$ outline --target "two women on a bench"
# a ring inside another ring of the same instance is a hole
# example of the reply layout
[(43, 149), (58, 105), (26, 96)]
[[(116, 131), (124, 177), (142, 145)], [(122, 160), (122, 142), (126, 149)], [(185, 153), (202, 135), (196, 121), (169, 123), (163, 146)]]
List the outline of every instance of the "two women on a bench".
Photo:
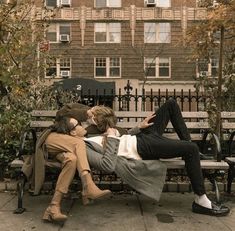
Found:
[[(191, 138), (181, 114), (181, 112), (177, 104), (174, 100), (169, 100), (157, 110), (156, 114), (148, 117), (140, 124), (139, 128), (131, 129), (130, 134), (120, 136), (120, 133), (116, 127), (117, 120), (112, 110), (106, 107), (97, 106), (88, 111), (89, 120), (93, 122), (104, 135), (84, 139), (86, 143), (86, 152), (89, 164), (96, 169), (103, 170), (109, 172), (114, 172), (133, 188), (137, 191), (158, 201), (165, 181), (166, 167), (159, 159), (167, 158), (182, 157), (185, 161), (186, 170), (191, 182), (193, 190), (195, 194), (195, 199), (192, 205), (192, 211), (196, 213), (218, 216), (223, 216), (229, 213), (229, 208), (223, 205), (216, 205), (207, 198), (204, 185), (204, 181), (200, 164), (199, 151), (197, 145), (191, 142)], [(57, 128), (55, 125), (55, 136), (58, 136), (55, 140), (62, 149), (63, 142), (73, 143), (77, 138), (81, 144), (81, 138), (85, 135), (84, 131), (77, 118), (77, 115), (73, 114), (71, 109), (68, 113), (57, 117)], [(161, 136), (170, 120), (180, 140), (172, 140)], [(48, 147), (53, 143), (48, 136), (46, 143)], [(77, 148), (78, 153), (85, 152), (84, 149)], [(78, 144), (73, 144), (75, 151)], [(106, 190), (104, 194), (110, 193)]]

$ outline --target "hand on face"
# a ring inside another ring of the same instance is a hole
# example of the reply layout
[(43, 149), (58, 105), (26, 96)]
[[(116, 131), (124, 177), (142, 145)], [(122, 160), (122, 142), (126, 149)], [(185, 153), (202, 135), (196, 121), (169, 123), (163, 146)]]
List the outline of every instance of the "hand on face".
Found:
[(106, 132), (104, 133), (105, 135), (116, 136), (116, 137), (120, 136), (120, 135), (117, 129), (115, 128), (109, 128), (111, 127), (107, 128)]
[(84, 137), (86, 135), (87, 131), (80, 125), (76, 119), (72, 118), (70, 119), (70, 123), (74, 124), (74, 128), (70, 131), (70, 135), (76, 137)]
[(153, 125), (153, 122), (149, 122), (150, 120), (156, 116), (155, 112), (154, 114), (151, 114), (146, 117), (141, 123), (140, 122), (138, 126), (141, 130), (142, 129), (149, 127)]
[(94, 108), (92, 108), (88, 110), (87, 113), (88, 118), (87, 121), (88, 124), (95, 124), (96, 126), (96, 122), (94, 120), (94, 114), (92, 110)]

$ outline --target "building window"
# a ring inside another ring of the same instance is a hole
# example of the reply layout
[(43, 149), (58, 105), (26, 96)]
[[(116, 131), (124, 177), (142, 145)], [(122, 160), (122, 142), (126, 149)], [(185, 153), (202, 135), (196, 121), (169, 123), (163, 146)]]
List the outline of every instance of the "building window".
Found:
[(148, 77), (156, 77), (156, 59), (154, 58), (145, 58), (145, 75)]
[(121, 39), (121, 24), (119, 23), (95, 23), (95, 43), (120, 43)]
[(47, 30), (46, 35), (46, 39), (50, 41), (51, 43), (64, 42), (69, 42), (71, 38), (71, 32), (70, 34), (71, 25), (67, 23), (58, 23), (54, 24), (50, 24)]
[(171, 7), (171, 0), (144, 0), (145, 2), (145, 6), (150, 7)]
[(157, 0), (157, 7), (171, 7), (171, 0)]
[(49, 7), (57, 7), (58, 6), (59, 0), (46, 0), (45, 3), (46, 6)]
[(169, 77), (170, 75), (170, 62), (169, 58), (159, 58), (159, 77)]
[(45, 6), (48, 7), (55, 7), (64, 6), (62, 7), (67, 6), (71, 6), (71, 1), (73, 0), (46, 0), (45, 2)]
[(121, 0), (95, 0), (95, 6), (96, 8), (109, 7), (121, 7)]
[(71, 75), (71, 59), (69, 58), (51, 58), (51, 59), (47, 61), (46, 74), (46, 78), (69, 78)]
[(96, 58), (95, 59), (95, 77), (120, 77), (121, 69), (121, 62), (119, 57), (98, 57)]
[(217, 58), (213, 58), (209, 60), (205, 59), (199, 59), (197, 62), (196, 71), (196, 75), (197, 77), (201, 76), (216, 77), (217, 77), (218, 73), (219, 61)]
[(170, 71), (171, 67), (171, 65), (170, 58), (167, 58), (158, 57), (154, 58), (145, 58), (145, 62), (144, 66), (145, 70), (145, 75), (149, 78), (169, 78), (171, 75)]
[(213, 77), (218, 76), (218, 70), (219, 64), (219, 60), (215, 58), (211, 59), (211, 67), (209, 67), (211, 70), (211, 76)]
[(170, 43), (171, 39), (171, 27), (170, 23), (145, 23), (144, 26), (144, 42), (147, 43)]

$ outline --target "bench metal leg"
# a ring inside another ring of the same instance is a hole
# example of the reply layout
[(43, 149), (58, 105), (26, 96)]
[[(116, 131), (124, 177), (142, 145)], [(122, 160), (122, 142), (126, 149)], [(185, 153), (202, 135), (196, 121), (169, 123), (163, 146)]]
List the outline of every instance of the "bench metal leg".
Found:
[(227, 184), (227, 193), (229, 193), (230, 195), (231, 191), (231, 187), (235, 172), (234, 167), (235, 166), (230, 164), (229, 167), (228, 173)]
[(17, 189), (18, 203), (18, 207), (14, 210), (14, 214), (22, 214), (25, 210), (25, 208), (23, 208), (23, 200), (24, 190), (24, 186), (26, 181), (25, 177), (22, 176), (19, 180), (17, 184)]
[(211, 174), (209, 173), (205, 173), (205, 175), (209, 180), (212, 184), (213, 186), (213, 191), (215, 192), (216, 202), (216, 203), (220, 204), (221, 202), (220, 193), (219, 189), (218, 184), (215, 178), (216, 178), (217, 174), (215, 173)]
[(220, 198), (220, 191), (219, 190), (217, 181), (214, 179), (212, 179), (212, 182), (215, 193), (216, 199), (216, 201), (219, 205), (221, 203)]

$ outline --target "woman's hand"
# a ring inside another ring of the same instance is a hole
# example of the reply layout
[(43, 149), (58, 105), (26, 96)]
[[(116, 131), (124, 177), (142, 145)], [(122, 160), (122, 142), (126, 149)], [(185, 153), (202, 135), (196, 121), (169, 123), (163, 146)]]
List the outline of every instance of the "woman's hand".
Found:
[(108, 128), (105, 133), (105, 135), (116, 136), (117, 136), (117, 129), (115, 128)]
[(153, 125), (153, 122), (150, 123), (149, 121), (156, 116), (155, 112), (154, 114), (151, 114), (144, 119), (143, 121), (138, 124), (138, 128), (143, 129), (149, 127)]

